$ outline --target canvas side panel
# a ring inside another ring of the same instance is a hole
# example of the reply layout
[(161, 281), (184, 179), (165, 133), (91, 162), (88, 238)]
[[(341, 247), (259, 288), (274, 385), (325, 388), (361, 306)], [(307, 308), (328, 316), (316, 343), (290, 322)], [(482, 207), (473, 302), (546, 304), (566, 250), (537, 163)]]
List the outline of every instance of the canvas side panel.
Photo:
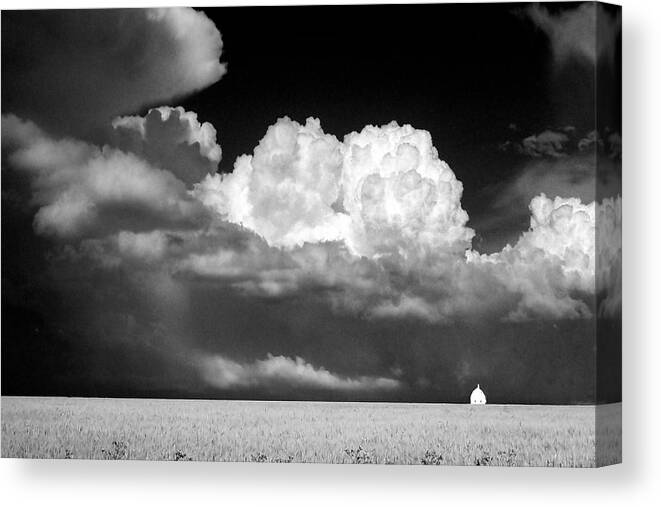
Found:
[(621, 202), (622, 196), (622, 92), (621, 6), (596, 3), (596, 68), (595, 102), (596, 108), (595, 128), (597, 142), (595, 146), (597, 165), (596, 193), (597, 199), (596, 228), (596, 288), (597, 300), (596, 373), (597, 399), (596, 420), (596, 466), (603, 466), (621, 462), (622, 448), (621, 422), (622, 394), (622, 210)]

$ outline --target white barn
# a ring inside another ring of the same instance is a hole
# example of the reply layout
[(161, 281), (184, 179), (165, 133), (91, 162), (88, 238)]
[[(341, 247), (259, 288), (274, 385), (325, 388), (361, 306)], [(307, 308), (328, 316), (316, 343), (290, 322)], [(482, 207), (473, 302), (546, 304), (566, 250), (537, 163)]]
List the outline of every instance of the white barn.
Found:
[(470, 403), (474, 405), (479, 405), (486, 404), (486, 397), (484, 393), (480, 388), (480, 384), (477, 384), (477, 386), (472, 392), (470, 396)]

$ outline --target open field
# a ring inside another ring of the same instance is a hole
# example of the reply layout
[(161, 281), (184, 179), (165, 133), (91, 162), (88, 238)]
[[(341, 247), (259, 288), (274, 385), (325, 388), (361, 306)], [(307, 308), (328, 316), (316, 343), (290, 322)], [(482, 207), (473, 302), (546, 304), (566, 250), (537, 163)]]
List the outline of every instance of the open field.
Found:
[[(473, 465), (595, 467), (595, 406), (553, 406), (354, 403), (219, 401), (193, 400), (42, 398), (3, 397), (1, 407), (2, 437), (2, 457), (238, 461)], [(598, 426), (599, 444), (603, 444), (598, 463), (617, 462), (622, 449), (618, 425), (622, 404), (599, 407), (601, 419), (609, 422)]]

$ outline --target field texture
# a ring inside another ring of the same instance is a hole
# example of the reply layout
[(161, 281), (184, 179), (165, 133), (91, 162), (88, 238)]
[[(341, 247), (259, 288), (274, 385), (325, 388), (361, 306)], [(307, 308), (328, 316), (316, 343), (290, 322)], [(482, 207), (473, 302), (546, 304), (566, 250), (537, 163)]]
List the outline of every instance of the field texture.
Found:
[(356, 403), (206, 401), (3, 397), (1, 408), (2, 434), (2, 457), (47, 458), (180, 460), (408, 464), (590, 467), (619, 461), (621, 446), (619, 427), (621, 404), (600, 407), (600, 423), (597, 427), (600, 450), (595, 460), (595, 406), (528, 406)]

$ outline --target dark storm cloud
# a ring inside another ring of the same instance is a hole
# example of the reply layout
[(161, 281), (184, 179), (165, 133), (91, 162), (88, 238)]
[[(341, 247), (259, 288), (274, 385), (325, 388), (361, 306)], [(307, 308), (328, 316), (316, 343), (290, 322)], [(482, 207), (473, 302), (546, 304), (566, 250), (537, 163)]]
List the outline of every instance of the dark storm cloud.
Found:
[(55, 133), (88, 136), (90, 128), (105, 127), (113, 116), (131, 112), (142, 106), (190, 94), (217, 81), (226, 71), (225, 66), (218, 61), (222, 50), (221, 35), (212, 22), (202, 13), (189, 8), (162, 9), (64, 10), (58, 11), (4, 12), (2, 22), (3, 42), (2, 63), (4, 76), (2, 90), (3, 111), (16, 113), (22, 117), (36, 121), (42, 126)]

